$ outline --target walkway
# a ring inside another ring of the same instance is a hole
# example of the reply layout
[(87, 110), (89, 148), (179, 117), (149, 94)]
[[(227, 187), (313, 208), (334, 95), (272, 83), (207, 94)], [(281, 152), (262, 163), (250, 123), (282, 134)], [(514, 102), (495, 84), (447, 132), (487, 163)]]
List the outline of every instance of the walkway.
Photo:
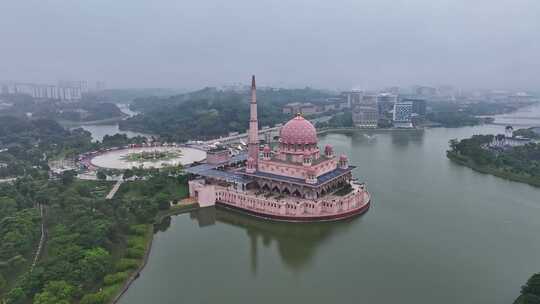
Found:
[[(224, 144), (229, 143), (233, 143), (238, 142), (242, 140), (247, 140), (248, 134), (247, 132), (239, 134), (225, 137), (222, 137), (210, 140), (203, 142), (204, 144), (209, 145), (214, 144), (218, 142)], [(279, 127), (275, 127), (263, 129), (259, 130), (259, 135), (263, 135), (270, 132), (270, 133), (274, 132), (277, 136), (279, 134), (279, 130), (280, 130), (282, 126), (277, 126)]]
[(41, 236), (38, 247), (34, 256), (34, 257), (30, 270), (30, 272), (32, 272), (38, 260), (41, 255), (46, 238), (47, 232), (46, 233), (45, 222), (45, 214), (43, 205), (39, 204), (41, 219)]
[(116, 193), (119, 189), (122, 183), (124, 182), (123, 179), (119, 179), (117, 182), (108, 194), (107, 193), (106, 199), (109, 200), (113, 198)]
[(0, 183), (11, 183), (15, 182), (17, 178), (8, 178), (4, 179), (0, 179)]

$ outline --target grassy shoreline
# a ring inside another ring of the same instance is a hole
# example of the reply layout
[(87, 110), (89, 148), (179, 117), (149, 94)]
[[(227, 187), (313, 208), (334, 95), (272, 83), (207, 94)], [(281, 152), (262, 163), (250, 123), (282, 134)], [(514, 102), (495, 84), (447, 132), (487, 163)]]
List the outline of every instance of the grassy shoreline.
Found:
[(133, 283), (140, 275), (146, 266), (152, 249), (154, 232), (156, 228), (155, 226), (162, 222), (167, 217), (194, 211), (200, 208), (197, 203), (192, 203), (194, 204), (178, 205), (173, 206), (168, 210), (160, 212), (156, 217), (154, 223), (146, 225), (147, 229), (145, 236), (145, 248), (143, 257), (138, 260), (138, 267), (134, 270), (129, 272), (129, 276), (122, 283), (115, 286), (115, 291), (111, 293), (113, 295), (108, 302), (110, 304), (114, 304), (119, 302), (124, 294), (125, 294)]
[(153, 229), (153, 225), (147, 223), (146, 227), (146, 231), (144, 237), (144, 244), (145, 248), (143, 257), (138, 260), (137, 268), (131, 271), (128, 271), (128, 277), (120, 284), (113, 285), (113, 289), (111, 293), (111, 298), (107, 303), (117, 303), (123, 295), (129, 288), (131, 285), (138, 277), (143, 268), (146, 266), (151, 250), (153, 241), (153, 236), (154, 232)]
[(488, 174), (508, 180), (516, 182), (525, 183), (535, 187), (540, 187), (540, 180), (537, 180), (529, 176), (522, 175), (509, 172), (496, 168), (488, 166), (480, 166), (476, 164), (469, 158), (465, 156), (459, 155), (453, 152), (449, 151), (447, 153), (447, 158), (456, 163), (463, 166), (470, 168), (475, 171), (484, 174)]

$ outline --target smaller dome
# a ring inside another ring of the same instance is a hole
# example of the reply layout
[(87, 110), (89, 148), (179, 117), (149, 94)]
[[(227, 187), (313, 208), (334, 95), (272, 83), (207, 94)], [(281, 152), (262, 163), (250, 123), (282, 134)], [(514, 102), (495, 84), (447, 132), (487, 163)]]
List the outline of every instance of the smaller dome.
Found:
[(324, 149), (325, 153), (331, 152), (333, 151), (333, 147), (331, 145), (327, 144)]
[(343, 161), (344, 161), (348, 160), (347, 156), (343, 154), (340, 156), (340, 160)]
[(270, 152), (271, 152), (271, 150), (270, 146), (266, 145), (263, 150), (263, 151), (267, 153)]

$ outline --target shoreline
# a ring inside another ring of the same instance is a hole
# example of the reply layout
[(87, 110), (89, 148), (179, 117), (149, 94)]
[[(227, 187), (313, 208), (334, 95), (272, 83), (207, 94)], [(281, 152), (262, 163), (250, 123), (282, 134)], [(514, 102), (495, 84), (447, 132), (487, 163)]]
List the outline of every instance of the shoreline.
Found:
[(101, 125), (116, 124), (125, 119), (127, 117), (123, 116), (116, 116), (118, 117), (114, 117), (106, 119), (90, 121), (76, 121), (58, 120), (58, 123), (67, 128), (72, 128), (80, 126), (93, 125)]
[[(109, 300), (108, 304), (117, 304), (127, 292), (133, 283), (137, 280), (148, 263), (153, 244), (156, 225), (160, 224), (166, 217), (177, 216), (194, 211), (200, 210), (201, 208), (198, 203), (187, 205), (174, 207), (158, 215), (152, 224), (149, 224), (148, 233), (151, 233), (148, 239), (144, 256), (143, 257), (141, 263), (137, 269), (131, 273), (127, 280), (122, 285), (122, 287), (111, 300)], [(344, 220), (362, 216), (371, 208), (371, 197), (369, 202), (356, 211), (343, 218), (321, 221), (324, 222), (334, 222), (337, 220)], [(231, 210), (236, 213), (243, 214), (249, 217), (253, 217), (259, 220), (272, 221), (271, 219), (265, 217), (257, 216), (248, 212), (233, 209), (223, 205), (224, 204), (216, 204), (216, 208), (221, 208)]]
[(471, 163), (470, 159), (467, 158), (467, 161), (461, 159), (457, 156), (452, 153), (447, 152), (447, 158), (454, 163), (472, 169), (473, 171), (494, 176), (500, 178), (510, 181), (516, 182), (529, 185), (533, 187), (540, 188), (540, 181), (531, 180), (531, 178), (529, 177), (514, 174), (501, 171), (497, 169), (489, 167), (479, 166)]
[(398, 132), (422, 132), (427, 128), (366, 128), (346, 127), (338, 127), (340, 128), (335, 128), (321, 129), (317, 130), (317, 135), (324, 135), (328, 133), (348, 133), (362, 131), (366, 132), (379, 133), (384, 133), (397, 131)]
[[(152, 231), (147, 244), (146, 245), (146, 250), (140, 265), (129, 277), (122, 285), (122, 287), (118, 292), (107, 304), (117, 304), (127, 292), (133, 283), (137, 280), (148, 263), (153, 244), (155, 227), (165, 219), (166, 217), (180, 215), (201, 209), (201, 207), (197, 204), (183, 206), (181, 207), (173, 207), (169, 210), (157, 215), (155, 221), (149, 225)], [(540, 182), (536, 183), (527, 181), (522, 178), (508, 175), (498, 171), (473, 165), (465, 161), (454, 155), (447, 153), (447, 158), (454, 163), (467, 167), (477, 172), (484, 174), (488, 174), (508, 180), (528, 184), (534, 187), (540, 187)], [(423, 132), (427, 127), (423, 128), (401, 129), (386, 128), (382, 129), (364, 129), (350, 127), (352, 128), (333, 128), (317, 130), (317, 134), (336, 133), (345, 133), (361, 131), (376, 132), (392, 132), (396, 131), (401, 132)], [(368, 204), (366, 209), (357, 216), (360, 216), (369, 210), (370, 204)]]
[(146, 266), (149, 260), (150, 254), (152, 250), (155, 231), (155, 226), (163, 221), (167, 217), (180, 215), (200, 209), (199, 205), (195, 203), (189, 205), (173, 207), (162, 214), (158, 214), (156, 218), (152, 224), (148, 224), (148, 229), (147, 233), (149, 234), (145, 249), (145, 253), (138, 268), (134, 270), (122, 285), (121, 289), (119, 289), (114, 297), (108, 301), (108, 304), (114, 304), (118, 303), (131, 286), (140, 276), (142, 272)]

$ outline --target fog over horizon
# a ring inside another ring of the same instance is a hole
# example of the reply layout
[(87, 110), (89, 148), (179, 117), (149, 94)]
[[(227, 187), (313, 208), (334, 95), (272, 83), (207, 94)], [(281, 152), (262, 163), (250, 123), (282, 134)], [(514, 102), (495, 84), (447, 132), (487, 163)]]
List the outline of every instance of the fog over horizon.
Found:
[(269, 86), (338, 89), (360, 88), (371, 89), (387, 86), (432, 85), (452, 85), (465, 88), (480, 88), (530, 90), (540, 90), (540, 0), (342, 0), (338, 1), (306, 0), (273, 1), (267, 0), (186, 0), (182, 1), (104, 0), (81, 1), (55, 0), (1, 0), (0, 35), (3, 39), (0, 45), (0, 80), (43, 83), (55, 83), (59, 80), (105, 81), (108, 88), (141, 88), (154, 87), (190, 89), (236, 83), (249, 84), (251, 74), (256, 74), (258, 83)]

